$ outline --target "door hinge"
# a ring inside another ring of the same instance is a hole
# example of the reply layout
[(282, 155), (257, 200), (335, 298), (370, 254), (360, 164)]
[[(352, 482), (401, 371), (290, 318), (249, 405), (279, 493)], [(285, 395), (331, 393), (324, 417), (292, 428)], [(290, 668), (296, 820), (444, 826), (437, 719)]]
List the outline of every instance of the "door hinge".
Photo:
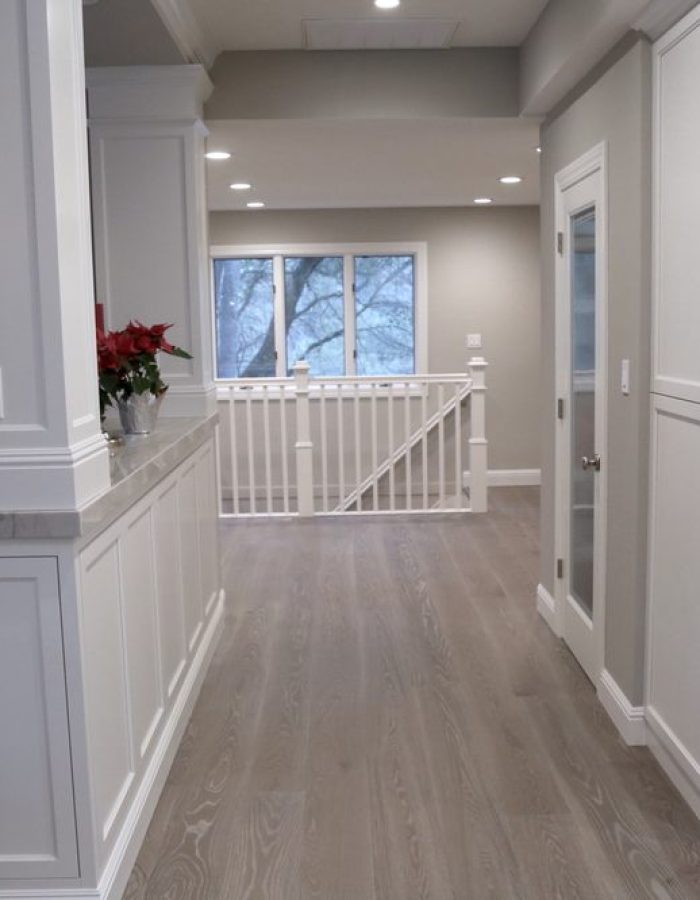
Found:
[(556, 564), (556, 571), (558, 580), (564, 578), (564, 561), (562, 558), (558, 558)]
[(279, 355), (277, 350), (275, 350), (273, 351), (274, 355), (274, 359), (277, 361), (279, 359)]
[(557, 251), (559, 255), (563, 255), (564, 251), (564, 233), (560, 231), (557, 234)]
[(563, 421), (564, 417), (565, 403), (564, 398), (557, 398), (557, 418)]
[(356, 360), (357, 360), (358, 357), (357, 350), (355, 347), (353, 350), (353, 359)]

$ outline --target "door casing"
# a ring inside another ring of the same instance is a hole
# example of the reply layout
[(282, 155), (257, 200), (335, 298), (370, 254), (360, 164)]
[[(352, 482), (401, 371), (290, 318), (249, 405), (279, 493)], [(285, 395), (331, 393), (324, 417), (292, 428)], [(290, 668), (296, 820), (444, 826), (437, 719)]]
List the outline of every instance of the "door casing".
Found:
[[(555, 175), (556, 221), (555, 250), (556, 396), (564, 400), (564, 417), (556, 420), (555, 481), (555, 557), (563, 562), (563, 570), (559, 578), (555, 560), (554, 584), (555, 622), (557, 633), (565, 639), (596, 687), (604, 667), (605, 643), (607, 481), (608, 460), (607, 445), (607, 398), (608, 290), (607, 144), (602, 142)], [(596, 208), (596, 369), (595, 382), (596, 404), (596, 448), (591, 448), (602, 455), (602, 468), (596, 476), (594, 534), (593, 625), (570, 598), (570, 526), (571, 438), (571, 342), (572, 328), (570, 250), (570, 220), (573, 213), (591, 206)], [(587, 197), (574, 209), (570, 208), (571, 193), (586, 182), (591, 190), (578, 192)], [(563, 252), (559, 253), (558, 236), (564, 234)]]

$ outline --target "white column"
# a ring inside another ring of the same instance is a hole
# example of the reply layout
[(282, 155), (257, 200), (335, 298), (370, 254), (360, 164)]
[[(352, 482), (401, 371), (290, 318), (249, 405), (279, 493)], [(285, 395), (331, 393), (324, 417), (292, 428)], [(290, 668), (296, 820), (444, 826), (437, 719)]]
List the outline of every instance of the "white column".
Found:
[(486, 437), (485, 410), (485, 371), (488, 364), (483, 357), (473, 357), (468, 362), (468, 369), (472, 380), (470, 414), (470, 507), (472, 512), (486, 512), (488, 508), (488, 441)]
[(77, 509), (109, 486), (108, 454), (100, 427), (97, 384), (84, 80), (81, 0), (4, 0), (0, 5), (0, 101), (2, 112), (0, 139), (0, 233), (0, 295), (0, 509)]
[(313, 477), (313, 444), (311, 438), (309, 396), (309, 363), (300, 360), (293, 368), (296, 388), (295, 396), (296, 402), (296, 442), (295, 446), (296, 456), (298, 511), (300, 517), (309, 517), (314, 515)]
[(120, 329), (132, 318), (148, 323), (174, 322), (168, 339), (193, 353), (193, 360), (187, 361), (163, 355), (160, 361), (164, 379), (170, 386), (163, 408), (163, 415), (204, 415), (217, 408), (212, 363), (209, 265), (204, 151), (207, 131), (201, 119), (203, 104), (213, 86), (200, 65), (92, 69), (87, 74), (93, 196), (97, 299), (104, 303), (107, 328)]

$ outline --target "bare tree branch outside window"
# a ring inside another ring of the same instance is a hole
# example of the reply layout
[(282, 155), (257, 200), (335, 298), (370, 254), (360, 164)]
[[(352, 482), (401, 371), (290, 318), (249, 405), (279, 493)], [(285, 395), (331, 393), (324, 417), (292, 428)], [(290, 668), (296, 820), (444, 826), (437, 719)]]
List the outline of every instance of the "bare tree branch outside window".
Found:
[[(217, 372), (219, 378), (273, 377), (276, 373), (273, 262), (272, 258), (217, 259), (214, 265)], [(414, 261), (411, 255), (380, 256), (367, 255), (354, 257), (355, 296), (354, 301), (358, 374), (409, 374), (415, 371)], [(344, 260), (342, 256), (302, 257), (284, 258), (285, 326), (287, 367), (290, 372), (296, 360), (307, 359), (315, 375), (341, 375), (346, 373), (345, 342)]]

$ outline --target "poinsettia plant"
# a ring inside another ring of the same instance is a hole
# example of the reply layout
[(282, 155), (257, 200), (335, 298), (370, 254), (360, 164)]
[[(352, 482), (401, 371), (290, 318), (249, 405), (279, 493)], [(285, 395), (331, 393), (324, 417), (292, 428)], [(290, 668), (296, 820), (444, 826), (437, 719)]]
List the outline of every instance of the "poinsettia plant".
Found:
[(97, 346), (99, 381), (100, 407), (102, 418), (107, 406), (111, 406), (113, 401), (125, 400), (131, 395), (149, 392), (157, 396), (164, 393), (168, 386), (163, 382), (157, 360), (157, 353), (162, 352), (179, 358), (192, 359), (191, 355), (185, 350), (172, 344), (166, 339), (165, 333), (173, 324), (158, 323), (148, 327), (137, 321), (131, 321), (123, 330), (106, 332), (97, 329)]

